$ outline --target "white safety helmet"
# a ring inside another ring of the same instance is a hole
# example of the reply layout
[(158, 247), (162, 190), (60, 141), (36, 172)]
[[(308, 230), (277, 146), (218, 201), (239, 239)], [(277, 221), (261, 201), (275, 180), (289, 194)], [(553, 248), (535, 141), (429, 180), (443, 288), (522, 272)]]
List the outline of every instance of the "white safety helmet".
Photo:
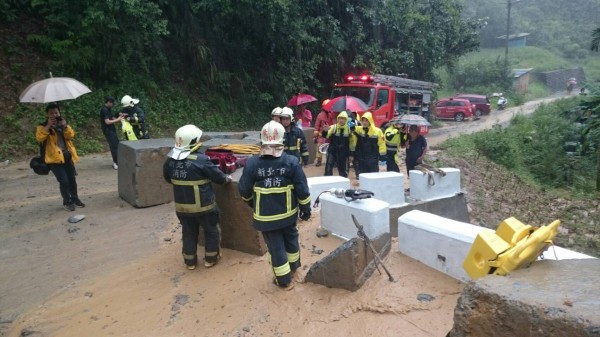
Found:
[(134, 98), (130, 97), (132, 96), (126, 95), (121, 99), (121, 103), (122, 107), (132, 107), (137, 104), (139, 103), (139, 99)]
[(283, 140), (285, 132), (285, 128), (281, 124), (274, 121), (271, 121), (264, 125), (261, 131), (261, 141), (263, 145), (283, 145)]
[(176, 131), (175, 136), (175, 145), (173, 149), (169, 152), (168, 156), (174, 159), (179, 160), (185, 159), (190, 154), (192, 149), (197, 145), (200, 144), (200, 140), (202, 135), (202, 131), (197, 126), (189, 124), (181, 127)]
[(293, 120), (293, 114), (294, 114), (292, 109), (288, 107), (284, 107), (281, 112), (280, 114), (280, 118), (287, 117), (291, 118), (289, 119), (292, 120)]
[(271, 116), (280, 116), (282, 111), (282, 108), (281, 107), (277, 107), (272, 110)]
[(279, 122), (271, 121), (264, 125), (261, 131), (261, 135), (260, 135), (262, 144), (260, 152), (260, 156), (268, 155), (276, 157), (280, 157), (283, 152), (283, 143), (284, 139), (285, 129)]

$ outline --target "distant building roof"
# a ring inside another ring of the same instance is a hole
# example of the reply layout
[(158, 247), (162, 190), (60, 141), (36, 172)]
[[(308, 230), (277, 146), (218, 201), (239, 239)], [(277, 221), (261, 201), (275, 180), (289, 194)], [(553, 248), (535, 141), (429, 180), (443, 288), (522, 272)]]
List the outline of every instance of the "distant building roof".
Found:
[(532, 70), (534, 69), (532, 68), (525, 68), (523, 69), (512, 69), (512, 73), (514, 78), (518, 78), (526, 74)]
[[(517, 34), (510, 34), (509, 36), (509, 40), (517, 39), (522, 38), (523, 38), (530, 35), (530, 33), (519, 33)], [(502, 36), (497, 37), (497, 39), (501, 39), (504, 40), (506, 39), (506, 35), (502, 35)]]

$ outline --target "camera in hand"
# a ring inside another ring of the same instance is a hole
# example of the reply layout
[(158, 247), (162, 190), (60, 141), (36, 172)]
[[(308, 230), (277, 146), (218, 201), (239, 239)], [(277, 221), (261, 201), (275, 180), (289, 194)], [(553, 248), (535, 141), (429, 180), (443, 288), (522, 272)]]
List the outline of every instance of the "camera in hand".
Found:
[(63, 120), (61, 116), (56, 116), (58, 117), (55, 117), (56, 122), (56, 126), (55, 127), (58, 133), (59, 132), (63, 132), (62, 125), (60, 125), (60, 122)]

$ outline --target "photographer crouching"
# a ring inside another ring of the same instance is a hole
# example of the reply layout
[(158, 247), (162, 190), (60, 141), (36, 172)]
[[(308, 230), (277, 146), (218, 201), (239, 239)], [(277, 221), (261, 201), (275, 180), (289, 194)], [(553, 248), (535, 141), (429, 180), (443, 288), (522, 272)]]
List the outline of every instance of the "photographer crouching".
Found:
[(61, 117), (59, 105), (54, 102), (46, 106), (47, 121), (37, 126), (35, 135), (36, 139), (42, 146), (42, 156), (44, 161), (48, 166), (59, 182), (60, 192), (63, 199), (63, 206), (65, 210), (74, 211), (76, 207), (85, 207), (78, 197), (77, 190), (75, 163), (80, 161), (72, 141), (75, 136), (74, 129)]

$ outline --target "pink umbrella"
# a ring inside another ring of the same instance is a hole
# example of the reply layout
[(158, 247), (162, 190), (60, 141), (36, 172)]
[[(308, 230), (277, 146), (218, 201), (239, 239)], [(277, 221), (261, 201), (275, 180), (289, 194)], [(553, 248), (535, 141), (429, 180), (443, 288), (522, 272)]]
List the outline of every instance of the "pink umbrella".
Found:
[(288, 101), (287, 106), (296, 106), (313, 102), (317, 101), (318, 100), (314, 97), (308, 94), (299, 94), (294, 96)]

